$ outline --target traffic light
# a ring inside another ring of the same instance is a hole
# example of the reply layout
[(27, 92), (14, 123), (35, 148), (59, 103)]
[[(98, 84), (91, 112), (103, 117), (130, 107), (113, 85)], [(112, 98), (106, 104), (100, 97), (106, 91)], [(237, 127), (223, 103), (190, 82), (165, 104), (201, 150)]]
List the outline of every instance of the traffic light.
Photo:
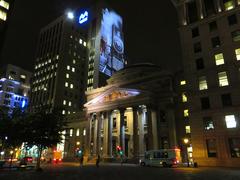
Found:
[(122, 146), (117, 146), (117, 150), (118, 154), (122, 156), (123, 155), (123, 151), (121, 147)]

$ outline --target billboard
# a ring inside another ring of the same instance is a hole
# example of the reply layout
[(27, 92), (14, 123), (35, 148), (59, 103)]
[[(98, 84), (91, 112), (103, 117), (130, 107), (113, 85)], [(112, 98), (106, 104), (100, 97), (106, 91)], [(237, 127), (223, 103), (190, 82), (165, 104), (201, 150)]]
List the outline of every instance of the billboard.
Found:
[(100, 51), (100, 58), (99, 69), (100, 71), (108, 76), (110, 76), (115, 72), (123, 68), (124, 66), (124, 43), (123, 39), (122, 26), (123, 24), (121, 16), (120, 16), (113, 11), (106, 8), (102, 10), (101, 30)]

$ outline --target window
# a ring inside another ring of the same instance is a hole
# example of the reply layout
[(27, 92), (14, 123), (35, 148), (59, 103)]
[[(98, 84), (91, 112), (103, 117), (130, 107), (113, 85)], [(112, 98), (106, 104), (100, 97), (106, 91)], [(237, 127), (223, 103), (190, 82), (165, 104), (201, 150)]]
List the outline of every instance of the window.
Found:
[(228, 86), (229, 85), (227, 76), (226, 72), (220, 72), (219, 74), (218, 72), (219, 85), (220, 87), (224, 86)]
[(224, 9), (227, 11), (233, 9), (234, 7), (234, 0), (223, 0)]
[(210, 102), (208, 97), (202, 97), (201, 100), (201, 106), (202, 110), (205, 110), (210, 108)]
[(86, 136), (86, 128), (84, 128), (83, 131), (83, 136)]
[(82, 44), (83, 42), (83, 40), (81, 39), (79, 39), (79, 43)]
[(182, 94), (182, 102), (187, 102), (187, 97), (185, 92), (183, 93)]
[(206, 141), (207, 149), (208, 157), (217, 157), (217, 152), (216, 143), (216, 139), (207, 139)]
[(7, 16), (6, 12), (5, 12), (1, 10), (0, 11), (0, 20), (6, 21), (7, 17)]
[(70, 70), (70, 66), (67, 66), (67, 70)]
[(214, 22), (209, 23), (209, 31), (211, 32), (217, 30), (217, 25), (216, 21), (212, 21)]
[(211, 117), (203, 117), (203, 122), (205, 131), (206, 130), (213, 130), (214, 129), (214, 125), (213, 121)]
[(204, 63), (203, 58), (199, 58), (197, 59), (196, 60), (196, 69), (199, 70), (204, 69)]
[(230, 26), (233, 25), (237, 24), (237, 18), (235, 14), (228, 16), (228, 23)]
[(73, 60), (73, 64), (76, 64), (76, 60), (74, 58)]
[(9, 3), (3, 0), (0, 0), (0, 6), (8, 10), (9, 8)]
[(65, 110), (63, 110), (62, 113), (64, 116), (66, 114)]
[(236, 49), (235, 48), (235, 53), (237, 61), (238, 60), (240, 60), (240, 48)]
[(166, 112), (162, 110), (161, 109), (159, 115), (160, 113), (160, 121), (162, 122), (166, 122)]
[(73, 129), (70, 129), (70, 130), (69, 134), (71, 138), (73, 135)]
[(220, 65), (224, 64), (224, 60), (223, 53), (218, 53), (220, 54), (215, 54), (214, 58), (215, 56), (215, 61), (216, 65)]
[(116, 129), (117, 125), (116, 118), (113, 118), (113, 128)]
[(80, 131), (79, 127), (76, 131), (76, 136), (79, 136), (80, 135)]
[(74, 86), (73, 85), (72, 83), (70, 86), (70, 87), (72, 90)]
[(191, 133), (191, 129), (190, 126), (185, 126), (185, 128), (186, 134), (190, 134)]
[(197, 6), (195, 1), (191, 1), (191, 2), (186, 3), (188, 18), (189, 23), (192, 23), (198, 21), (198, 15)]
[(204, 0), (204, 2), (206, 14), (208, 16), (212, 15), (216, 13), (216, 8), (215, 7), (214, 0)]
[(202, 51), (201, 44), (202, 43), (198, 42), (194, 44), (194, 53), (197, 53)]
[(217, 35), (217, 37), (213, 37), (211, 40), (212, 44), (212, 47), (215, 48), (220, 47), (221, 43), (220, 44), (220, 39)]
[(232, 36), (232, 40), (235, 42), (240, 41), (240, 30), (236, 30), (235, 32), (234, 30), (231, 34)]
[(237, 127), (237, 123), (234, 115), (226, 115), (225, 117), (226, 127), (229, 128), (236, 128)]
[(184, 117), (189, 117), (189, 111), (190, 110), (186, 109), (184, 111)]
[(73, 66), (72, 68), (72, 72), (75, 72), (75, 68)]
[(66, 74), (66, 78), (68, 79), (69, 78), (69, 74)]
[(192, 30), (192, 38), (199, 36), (199, 31), (198, 27), (194, 28)]
[(68, 87), (68, 82), (65, 82), (65, 87)]
[(85, 41), (83, 44), (86, 48), (86, 44), (87, 45)]
[(240, 158), (240, 138), (229, 138), (229, 145), (230, 149), (231, 157), (236, 158)]
[(231, 94), (222, 94), (221, 97), (222, 101), (222, 105), (225, 107), (226, 106), (231, 106), (232, 104)]
[(68, 104), (71, 108), (72, 105), (72, 102), (70, 100)]
[(186, 83), (185, 79), (184, 81), (183, 79), (180, 83), (180, 85), (185, 85)]
[(63, 105), (66, 105), (66, 100), (63, 100)]
[(203, 90), (208, 89), (207, 80), (206, 81), (206, 76), (203, 76), (199, 78), (199, 90)]

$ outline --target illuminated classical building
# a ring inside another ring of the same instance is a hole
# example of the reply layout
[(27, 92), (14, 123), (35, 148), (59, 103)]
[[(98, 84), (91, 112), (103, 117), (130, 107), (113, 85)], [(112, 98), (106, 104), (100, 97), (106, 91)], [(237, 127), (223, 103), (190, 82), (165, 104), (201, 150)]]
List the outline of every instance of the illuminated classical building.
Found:
[(86, 156), (90, 157), (99, 154), (105, 159), (109, 159), (119, 158), (117, 151), (117, 146), (121, 147), (126, 157), (130, 159), (136, 159), (140, 156), (143, 156), (145, 151), (151, 149), (170, 148), (174, 148), (178, 147), (176, 134), (174, 100), (175, 94), (173, 90), (173, 75), (167, 71), (163, 71), (157, 66), (150, 64), (139, 64), (127, 67), (120, 71), (115, 73), (111, 78), (107, 80), (107, 85), (87, 92), (87, 102), (85, 105), (85, 115), (80, 116), (73, 121), (70, 127), (68, 140), (65, 145), (65, 158), (76, 157), (75, 151), (81, 148)]
[(192, 147), (193, 152), (192, 156), (194, 161), (200, 165), (215, 166), (240, 166), (240, 130), (239, 112), (240, 106), (240, 84), (239, 86), (240, 78), (240, 32), (239, 28), (240, 22), (240, 0), (172, 0), (177, 10), (179, 18), (179, 29), (182, 48), (184, 73), (184, 79), (179, 80), (179, 84), (182, 88), (183, 101), (185, 109), (182, 112), (182, 117), (189, 123), (187, 136), (191, 138), (189, 142)]
[(11, 113), (14, 108), (26, 109), (29, 103), (30, 87), (30, 81), (32, 73), (22, 69), (22, 68), (14, 66), (9, 64), (3, 68), (0, 69), (0, 107), (6, 110), (10, 113)]

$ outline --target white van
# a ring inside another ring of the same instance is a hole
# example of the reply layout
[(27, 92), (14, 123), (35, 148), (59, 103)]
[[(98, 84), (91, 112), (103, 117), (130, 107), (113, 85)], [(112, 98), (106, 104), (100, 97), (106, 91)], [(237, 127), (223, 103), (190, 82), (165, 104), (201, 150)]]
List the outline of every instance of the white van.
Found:
[(177, 166), (181, 161), (180, 149), (161, 149), (159, 150), (150, 150), (145, 152), (145, 155), (142, 159), (141, 158), (139, 162), (141, 166), (159, 166), (168, 167)]

